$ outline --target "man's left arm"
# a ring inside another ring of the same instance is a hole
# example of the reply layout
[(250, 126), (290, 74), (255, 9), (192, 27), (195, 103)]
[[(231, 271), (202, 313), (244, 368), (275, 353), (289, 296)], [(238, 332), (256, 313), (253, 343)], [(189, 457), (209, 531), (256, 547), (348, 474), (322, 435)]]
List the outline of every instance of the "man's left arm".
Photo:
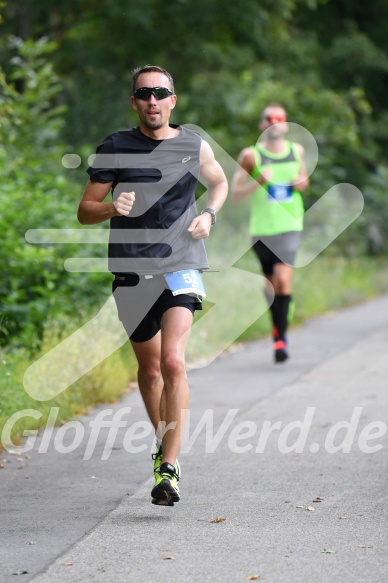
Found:
[(293, 186), (299, 191), (301, 192), (307, 189), (309, 185), (309, 176), (305, 165), (304, 156), (304, 147), (300, 144), (294, 144), (298, 150), (301, 162), (298, 176), (292, 181)]
[[(207, 208), (213, 209), (217, 213), (224, 203), (228, 193), (228, 183), (224, 172), (220, 164), (216, 161), (213, 150), (207, 142), (202, 140), (200, 152), (200, 175), (204, 180), (208, 188), (207, 197)], [(194, 239), (208, 238), (213, 221), (212, 213), (205, 212), (194, 219), (188, 229)]]

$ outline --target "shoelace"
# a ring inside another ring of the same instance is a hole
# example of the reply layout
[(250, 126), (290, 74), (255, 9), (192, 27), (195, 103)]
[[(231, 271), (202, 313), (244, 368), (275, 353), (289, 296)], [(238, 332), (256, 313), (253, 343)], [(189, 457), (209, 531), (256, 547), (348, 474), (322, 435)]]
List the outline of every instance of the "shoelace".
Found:
[(178, 475), (175, 471), (165, 470), (164, 469), (161, 473), (161, 467), (160, 467), (155, 471), (158, 471), (159, 472), (161, 476), (165, 476), (169, 478), (173, 477), (174, 478), (178, 481), (180, 479)]
[(157, 452), (156, 452), (152, 454), (151, 455), (152, 459), (155, 461), (158, 457), (162, 458), (162, 447), (160, 446)]

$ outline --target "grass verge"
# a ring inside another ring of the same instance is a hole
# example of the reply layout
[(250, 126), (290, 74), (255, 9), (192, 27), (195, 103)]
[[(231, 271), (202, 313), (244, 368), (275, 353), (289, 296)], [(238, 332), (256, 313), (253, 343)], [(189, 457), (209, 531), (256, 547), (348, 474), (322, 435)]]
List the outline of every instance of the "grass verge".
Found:
[[(23, 385), (24, 374), (30, 365), (52, 349), (62, 340), (74, 331), (74, 323), (58, 327), (58, 323), (47, 322), (44, 343), (41, 351), (32, 357), (27, 350), (23, 349), (14, 350), (10, 347), (0, 353), (0, 435), (2, 435), (5, 425), (12, 415), (21, 411), (31, 410), (38, 411), (41, 415), (36, 419), (26, 414), (13, 425), (11, 432), (12, 443), (16, 445), (20, 442), (25, 430), (36, 430), (45, 426), (52, 407), (59, 407), (57, 422), (62, 424), (85, 413), (98, 404), (104, 403), (115, 402), (129, 390), (129, 382), (136, 377), (136, 368), (135, 359), (128, 342), (85, 375), (53, 399), (46, 401), (38, 401), (29, 396)], [(4, 443), (3, 437), (0, 441), (0, 449)], [(82, 353), (75, 357), (81, 359)], [(72, 367), (72, 362), (67, 364)]]

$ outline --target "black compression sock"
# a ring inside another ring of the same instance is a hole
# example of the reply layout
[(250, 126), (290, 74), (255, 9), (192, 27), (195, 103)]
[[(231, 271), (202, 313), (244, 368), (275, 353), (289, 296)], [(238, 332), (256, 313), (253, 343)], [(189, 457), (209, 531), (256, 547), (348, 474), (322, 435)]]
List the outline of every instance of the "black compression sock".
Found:
[(273, 293), (269, 293), (265, 288), (264, 290), (264, 294), (268, 304), (269, 308), (271, 312), (271, 315), (273, 326), (276, 326), (275, 322), (274, 311), (274, 298)]
[(272, 309), (274, 322), (278, 332), (278, 339), (285, 341), (285, 336), (287, 328), (288, 322), (288, 312), (289, 306), (291, 299), (291, 295), (275, 295), (274, 301), (272, 305)]

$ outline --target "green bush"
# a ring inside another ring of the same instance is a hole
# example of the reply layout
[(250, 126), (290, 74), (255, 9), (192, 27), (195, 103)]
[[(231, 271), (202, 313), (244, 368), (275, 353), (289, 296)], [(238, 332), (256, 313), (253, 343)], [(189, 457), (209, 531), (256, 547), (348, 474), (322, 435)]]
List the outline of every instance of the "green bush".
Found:
[[(25, 233), (30, 229), (74, 228), (78, 226), (76, 214), (81, 188), (73, 176), (61, 163), (62, 157), (68, 148), (59, 141), (65, 108), (60, 104), (61, 84), (47, 57), (55, 47), (44, 39), (38, 42), (23, 42), (13, 38), (12, 45), (16, 55), (12, 60), (14, 70), (11, 81), (22, 83), (23, 93), (18, 93), (0, 70), (0, 88), (2, 92), (0, 103), (0, 160), (3, 170), (3, 178), (0, 185), (0, 227), (2, 235), (2, 252), (7, 261), (2, 261), (0, 287), (0, 346), (27, 347), (32, 352), (38, 348), (43, 336), (44, 325), (48, 318), (54, 318), (58, 314), (66, 314), (71, 318), (87, 305), (98, 308), (104, 298), (104, 289), (108, 290), (106, 274), (69, 274), (64, 267), (64, 258), (80, 254), (79, 245), (30, 245), (25, 238)], [(93, 245), (92, 255), (97, 256), (106, 251)]]

